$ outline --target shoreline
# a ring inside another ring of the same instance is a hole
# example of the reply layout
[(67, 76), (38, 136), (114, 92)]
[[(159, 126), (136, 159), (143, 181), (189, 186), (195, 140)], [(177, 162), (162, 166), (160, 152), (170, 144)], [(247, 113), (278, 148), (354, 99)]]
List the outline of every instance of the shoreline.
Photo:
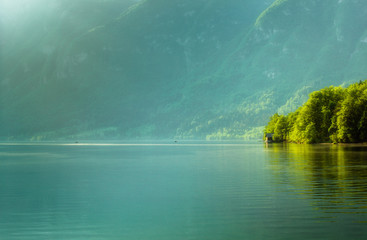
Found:
[(322, 143), (304, 143), (288, 142), (276, 142), (268, 143), (264, 142), (267, 144), (289, 144), (306, 145), (333, 145), (350, 146), (367, 146), (367, 142), (355, 143), (326, 143), (328, 142)]

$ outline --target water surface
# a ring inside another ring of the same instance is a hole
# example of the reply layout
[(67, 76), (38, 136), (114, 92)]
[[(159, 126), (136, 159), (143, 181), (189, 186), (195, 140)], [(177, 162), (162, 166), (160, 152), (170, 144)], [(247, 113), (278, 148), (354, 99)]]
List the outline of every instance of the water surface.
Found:
[(0, 144), (0, 239), (158, 239), (163, 240), (188, 239), (207, 240), (238, 239), (367, 239), (367, 148), (363, 146), (307, 145), (219, 144), (178, 143), (174, 144), (26, 144)]

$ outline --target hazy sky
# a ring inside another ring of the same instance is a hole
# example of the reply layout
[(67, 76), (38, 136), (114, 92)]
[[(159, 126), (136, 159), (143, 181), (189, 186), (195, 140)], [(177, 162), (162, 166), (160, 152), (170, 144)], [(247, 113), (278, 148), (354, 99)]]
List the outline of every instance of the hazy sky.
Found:
[(14, 27), (14, 26), (22, 23), (31, 17), (34, 16), (40, 15), (42, 12), (52, 10), (56, 5), (58, 0), (0, 0), (0, 19), (3, 27), (10, 28)]
[[(76, 3), (76, 2), (81, 3), (85, 2), (86, 6), (92, 2), (100, 2), (117, 1), (115, 0), (0, 0), (0, 19), (2, 23), (11, 24), (17, 23), (21, 22), (30, 17), (43, 13), (47, 12), (51, 12), (56, 9), (62, 4), (66, 6), (66, 5)], [(120, 2), (137, 2), (141, 0), (120, 0)]]

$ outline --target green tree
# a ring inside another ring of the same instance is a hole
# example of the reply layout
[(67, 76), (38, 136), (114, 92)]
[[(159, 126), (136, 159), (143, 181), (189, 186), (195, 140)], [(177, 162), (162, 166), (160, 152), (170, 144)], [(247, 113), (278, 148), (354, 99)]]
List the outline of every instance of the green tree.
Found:
[(265, 127), (264, 132), (264, 137), (267, 133), (271, 133), (275, 135), (273, 135), (273, 140), (277, 142), (281, 142), (287, 139), (287, 138), (289, 131), (289, 127), (287, 119), (287, 117), (283, 115), (280, 115), (276, 113), (271, 117), (269, 122), (267, 126)]
[(303, 141), (306, 143), (314, 143), (319, 142), (319, 133), (317, 131), (315, 123), (311, 122), (312, 123), (308, 124), (305, 130), (304, 135), (305, 140)]
[(367, 82), (363, 81), (352, 85), (348, 87), (345, 99), (342, 102), (340, 111), (338, 112), (337, 123), (338, 130), (337, 131), (337, 138), (338, 142), (359, 142), (365, 140), (366, 132), (366, 115), (365, 111), (367, 111), (366, 107), (367, 103)]
[(266, 126), (264, 130), (264, 134), (270, 133), (274, 133), (275, 127), (276, 124), (279, 118), (279, 115), (280, 114), (276, 113), (272, 116), (271, 116), (270, 120)]
[(286, 140), (292, 142), (307, 143), (330, 142), (356, 142), (367, 141), (367, 79), (365, 81), (350, 85), (348, 88), (336, 87), (331, 86), (311, 93), (308, 101), (294, 112), (285, 116), (274, 114), (265, 129), (265, 133), (274, 133), (274, 138), (279, 141)]
[(287, 119), (285, 116), (281, 115), (278, 118), (276, 123), (275, 124), (274, 133), (274, 137), (275, 141), (282, 142), (280, 141), (284, 141), (288, 138), (287, 137), (289, 131), (288, 128)]
[[(340, 87), (336, 87), (330, 86), (330, 87), (319, 90), (321, 91), (316, 91), (310, 94), (309, 100), (300, 108), (299, 113), (295, 122), (294, 121), (294, 126), (290, 135), (290, 140), (297, 142), (326, 142), (330, 141), (330, 131), (334, 129), (329, 127), (333, 126), (332, 125), (332, 119), (335, 114), (339, 104), (344, 95), (344, 90)], [(307, 130), (314, 129), (313, 134), (305, 134), (309, 125), (313, 125)]]

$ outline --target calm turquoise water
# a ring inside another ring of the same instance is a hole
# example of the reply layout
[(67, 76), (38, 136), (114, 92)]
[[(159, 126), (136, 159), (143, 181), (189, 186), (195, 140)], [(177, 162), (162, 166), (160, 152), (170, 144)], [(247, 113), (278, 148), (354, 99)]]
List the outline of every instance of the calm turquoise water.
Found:
[(129, 239), (169, 240), (182, 239), (212, 240), (221, 239), (367, 239), (367, 147), (321, 145), (315, 146), (293, 145), (235, 144), (178, 144), (162, 145), (122, 145), (0, 144), (0, 239)]

